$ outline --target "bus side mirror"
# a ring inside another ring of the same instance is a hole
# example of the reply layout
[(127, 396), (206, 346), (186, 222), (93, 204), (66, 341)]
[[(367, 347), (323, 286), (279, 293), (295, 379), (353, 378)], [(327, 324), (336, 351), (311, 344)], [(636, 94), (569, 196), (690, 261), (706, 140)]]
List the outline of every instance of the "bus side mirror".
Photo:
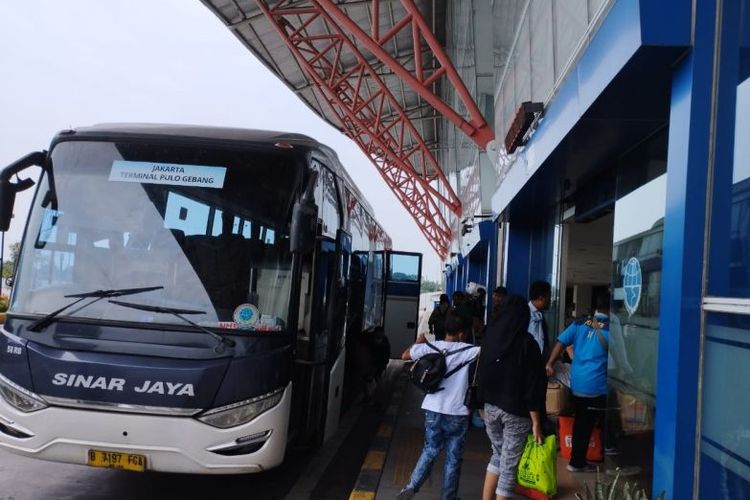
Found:
[(13, 214), (13, 210), (16, 194), (29, 188), (34, 185), (34, 181), (30, 178), (19, 180), (15, 183), (10, 182), (12, 177), (28, 167), (35, 166), (44, 167), (47, 155), (43, 152), (34, 152), (25, 156), (8, 166), (0, 172), (0, 231), (8, 231)]
[(311, 253), (315, 247), (317, 227), (317, 220), (318, 208), (314, 201), (314, 192), (318, 176), (318, 172), (312, 169), (304, 192), (301, 197), (295, 204), (293, 208), (290, 239), (290, 249), (292, 253), (303, 254)]
[(304, 254), (308, 254), (314, 250), (316, 240), (317, 218), (317, 214), (318, 210), (317, 205), (313, 202), (302, 199), (295, 203), (293, 210), (290, 239), (290, 248), (292, 253)]
[(0, 184), (0, 231), (7, 231), (9, 228), (13, 214), (13, 210), (16, 192), (13, 185), (9, 182), (3, 181)]

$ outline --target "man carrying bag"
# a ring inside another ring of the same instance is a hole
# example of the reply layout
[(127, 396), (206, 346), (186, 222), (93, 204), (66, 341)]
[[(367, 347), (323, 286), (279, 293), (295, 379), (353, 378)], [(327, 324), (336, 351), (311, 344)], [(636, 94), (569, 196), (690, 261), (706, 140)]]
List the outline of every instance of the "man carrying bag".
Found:
[(601, 421), (606, 407), (609, 328), (609, 295), (604, 295), (597, 299), (597, 310), (594, 317), (572, 323), (559, 336), (546, 365), (546, 372), (551, 377), (554, 373), (554, 365), (566, 347), (573, 345), (574, 355), (571, 370), (571, 387), (575, 417), (573, 430), (571, 458), (567, 467), (568, 472), (594, 472), (596, 468), (586, 462), (586, 456), (592, 431), (597, 421)]

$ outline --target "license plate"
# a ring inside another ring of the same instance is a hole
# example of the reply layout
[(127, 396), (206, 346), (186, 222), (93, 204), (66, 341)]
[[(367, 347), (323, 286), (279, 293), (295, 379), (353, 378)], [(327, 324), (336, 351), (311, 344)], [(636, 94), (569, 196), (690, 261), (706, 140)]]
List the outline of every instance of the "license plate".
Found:
[(87, 465), (97, 467), (121, 469), (140, 472), (144, 472), (146, 465), (146, 457), (142, 455), (98, 450), (88, 450)]

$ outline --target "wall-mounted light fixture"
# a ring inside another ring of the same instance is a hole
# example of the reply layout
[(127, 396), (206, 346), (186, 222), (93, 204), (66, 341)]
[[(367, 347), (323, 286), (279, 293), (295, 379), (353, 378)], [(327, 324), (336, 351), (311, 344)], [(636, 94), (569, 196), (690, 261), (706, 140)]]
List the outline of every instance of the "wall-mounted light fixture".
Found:
[(543, 103), (527, 101), (522, 103), (518, 109), (512, 122), (509, 130), (505, 138), (505, 146), (507, 154), (511, 154), (520, 146), (525, 144), (529, 130), (532, 124), (544, 109)]
[(461, 235), (463, 236), (468, 233), (471, 233), (475, 224), (475, 219), (484, 219), (493, 218), (495, 215), (487, 214), (479, 214), (471, 216), (464, 218), (461, 222)]

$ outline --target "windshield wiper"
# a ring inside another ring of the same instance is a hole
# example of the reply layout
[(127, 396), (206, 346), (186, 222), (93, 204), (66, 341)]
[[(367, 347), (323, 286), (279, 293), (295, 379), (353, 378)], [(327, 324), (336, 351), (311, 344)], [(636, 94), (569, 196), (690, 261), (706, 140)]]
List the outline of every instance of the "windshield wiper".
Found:
[(147, 287), (123, 289), (98, 290), (76, 294), (65, 295), (64, 298), (76, 298), (78, 299), (50, 313), (31, 324), (26, 330), (36, 332), (40, 331), (47, 326), (52, 323), (57, 316), (66, 310), (88, 298), (95, 299), (83, 305), (74, 311), (74, 313), (102, 299), (142, 293), (162, 289), (165, 287), (161, 286), (153, 286)]
[(133, 303), (114, 300), (109, 300), (108, 302), (125, 307), (140, 310), (159, 313), (170, 314), (180, 319), (190, 325), (206, 333), (218, 341), (214, 349), (217, 352), (222, 352), (224, 343), (233, 348), (236, 344), (234, 340), (224, 337), (192, 321), (183, 315), (207, 314), (205, 311), (186, 309), (182, 309)]

